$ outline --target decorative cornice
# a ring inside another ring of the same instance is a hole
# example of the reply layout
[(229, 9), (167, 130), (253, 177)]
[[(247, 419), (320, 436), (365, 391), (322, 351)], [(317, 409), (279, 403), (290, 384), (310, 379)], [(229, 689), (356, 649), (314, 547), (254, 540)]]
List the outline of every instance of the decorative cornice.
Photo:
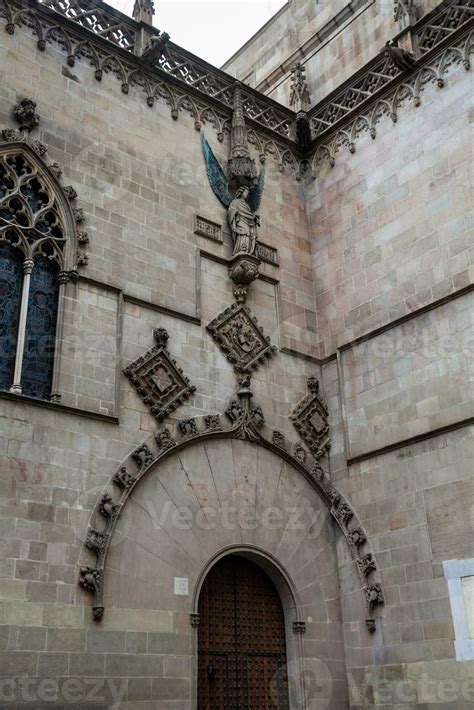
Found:
[[(467, 36), (473, 23), (474, 0), (447, 0), (404, 32), (409, 32), (416, 59), (412, 72), (402, 72), (383, 51), (352, 77), (310, 111), (313, 141), (308, 148), (298, 138), (297, 117), (294, 112), (246, 85), (242, 85), (242, 106), (248, 126), (248, 141), (258, 151), (262, 164), (268, 155), (276, 160), (281, 171), (288, 166), (295, 170), (297, 179), (317, 169), (323, 161), (334, 165), (336, 153), (344, 146), (354, 153), (357, 136), (366, 131), (375, 139), (377, 125), (385, 114), (397, 121), (397, 110), (403, 101), (410, 99), (419, 106), (422, 88), (430, 82), (442, 87), (449, 65), (462, 63), (469, 70), (472, 41)], [(215, 127), (219, 141), (229, 132), (234, 100), (234, 78), (169, 41), (164, 48), (158, 67), (150, 67), (138, 55), (144, 26), (98, 0), (29, 0), (28, 8), (19, 0), (0, 0), (0, 17), (6, 18), (6, 32), (13, 34), (17, 25), (30, 27), (37, 38), (38, 48), (43, 52), (49, 44), (55, 44), (65, 50), (70, 67), (80, 58), (89, 61), (99, 82), (107, 74), (115, 75), (121, 83), (123, 93), (128, 94), (131, 85), (142, 89), (149, 107), (157, 100), (165, 100), (175, 120), (182, 112), (193, 116), (196, 131), (205, 123)]]
[[(403, 80), (403, 73), (386, 55), (383, 49), (380, 53), (345, 82), (309, 111), (309, 115), (314, 139), (321, 137), (366, 108), (368, 102), (385, 94), (388, 87), (393, 88)], [(412, 43), (416, 50), (417, 63), (413, 66), (415, 71), (432, 59), (437, 53), (453, 44), (454, 36), (472, 24), (470, 20), (474, 12), (474, 0), (449, 0), (424, 17), (411, 30)]]
[[(172, 116), (175, 120), (182, 110), (194, 116), (197, 131), (204, 122), (214, 125), (219, 136), (230, 131), (230, 121), (233, 107), (235, 78), (216, 68), (171, 42), (165, 45), (158, 67), (151, 68), (138, 56), (139, 36), (143, 26), (98, 0), (31, 0), (26, 10), (21, 0), (0, 0), (0, 16), (7, 20), (7, 33), (13, 34), (16, 26), (30, 26), (36, 36), (39, 50), (44, 51), (48, 44), (57, 43), (66, 53), (69, 66), (73, 66), (76, 60), (82, 58), (88, 60), (94, 68), (98, 82), (108, 73), (115, 74), (121, 83), (123, 92), (127, 94), (131, 85), (140, 86), (150, 107), (158, 99), (164, 99), (170, 107)], [(251, 126), (262, 129), (269, 135), (292, 144), (294, 132), (294, 112), (243, 84), (242, 89), (243, 111)]]

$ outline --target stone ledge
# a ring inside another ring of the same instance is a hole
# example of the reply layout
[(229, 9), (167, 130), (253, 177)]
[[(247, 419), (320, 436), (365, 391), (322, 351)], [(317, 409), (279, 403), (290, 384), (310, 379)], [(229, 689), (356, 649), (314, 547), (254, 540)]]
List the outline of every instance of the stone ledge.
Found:
[(34, 398), (23, 395), (18, 395), (5, 391), (0, 391), (0, 399), (22, 404), (35, 406), (67, 414), (72, 414), (76, 416), (93, 419), (112, 424), (119, 425), (119, 418), (115, 416), (103, 414), (54, 402)]
[(474, 417), (468, 418), (415, 436), (392, 443), (380, 448), (369, 451), (347, 459), (347, 466), (351, 466), (368, 459), (383, 455), (392, 451), (410, 446), (428, 439), (440, 436), (462, 428), (466, 428), (474, 424)]

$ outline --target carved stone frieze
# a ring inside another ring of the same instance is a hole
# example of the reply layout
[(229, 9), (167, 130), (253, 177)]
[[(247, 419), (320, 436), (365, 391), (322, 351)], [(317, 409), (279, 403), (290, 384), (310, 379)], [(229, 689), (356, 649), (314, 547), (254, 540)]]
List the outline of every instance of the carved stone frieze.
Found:
[(195, 391), (195, 387), (191, 385), (188, 379), (166, 348), (168, 335), (165, 329), (160, 328), (154, 330), (154, 336), (157, 344), (129, 365), (124, 371), (144, 403), (157, 420), (161, 421), (192, 395)]
[(308, 379), (308, 388), (309, 392), (297, 406), (291, 416), (293, 424), (298, 433), (314, 455), (320, 456), (330, 448), (328, 413), (327, 406), (319, 391), (319, 382), (314, 376)]
[(272, 345), (269, 338), (264, 335), (263, 331), (258, 324), (256, 318), (252, 317), (248, 309), (243, 304), (234, 304), (210, 322), (206, 328), (236, 371), (242, 373), (249, 373), (255, 370), (276, 352), (276, 347)]
[[(241, 87), (245, 117), (255, 125), (248, 130), (249, 143), (257, 149), (262, 163), (268, 155), (275, 158), (281, 170), (287, 166), (295, 170), (297, 179), (308, 173), (315, 173), (326, 160), (334, 166), (336, 153), (344, 147), (354, 152), (357, 137), (367, 131), (375, 139), (377, 124), (385, 113), (396, 119), (398, 106), (407, 99), (419, 105), (419, 93), (428, 82), (444, 85), (443, 75), (451, 64), (461, 64), (469, 70), (472, 41), (463, 33), (472, 16), (472, 0), (452, 0), (438, 6), (413, 26), (413, 43), (419, 55), (417, 68), (407, 80), (391, 63), (398, 75), (388, 71), (381, 53), (379, 63), (373, 59), (364, 71), (358, 72), (352, 84), (324, 100), (309, 112), (313, 131), (313, 139), (332, 133), (328, 140), (313, 147), (308, 140), (301, 141), (298, 135), (298, 116), (306, 116), (304, 112), (296, 114), (248, 87)], [(0, 16), (6, 20), (5, 30), (12, 35), (17, 27), (32, 28), (38, 47), (44, 51), (50, 43), (65, 52), (67, 64), (72, 67), (78, 59), (89, 62), (98, 78), (108, 74), (117, 78), (125, 94), (133, 84), (142, 90), (150, 107), (157, 99), (167, 102), (174, 120), (182, 112), (190, 114), (197, 128), (206, 122), (215, 127), (219, 141), (230, 131), (230, 119), (234, 98), (234, 79), (217, 70), (170, 43), (165, 47), (159, 65), (162, 72), (159, 78), (153, 68), (147, 69), (134, 53), (138, 53), (142, 31), (141, 24), (116, 13), (105, 6), (98, 8), (94, 0), (30, 0), (26, 9), (24, 0), (0, 0)], [(54, 9), (56, 13), (43, 13), (42, 5)], [(126, 50), (129, 55), (118, 54), (113, 45)], [(303, 158), (295, 149), (294, 139), (304, 153)], [(73, 21), (62, 24), (59, 14)], [(413, 6), (413, 0), (402, 0), (405, 5)], [(171, 76), (174, 80), (169, 83), (163, 74)], [(110, 48), (103, 45), (104, 38), (110, 43)], [(443, 43), (444, 51), (434, 52)], [(212, 106), (207, 97), (213, 98)]]

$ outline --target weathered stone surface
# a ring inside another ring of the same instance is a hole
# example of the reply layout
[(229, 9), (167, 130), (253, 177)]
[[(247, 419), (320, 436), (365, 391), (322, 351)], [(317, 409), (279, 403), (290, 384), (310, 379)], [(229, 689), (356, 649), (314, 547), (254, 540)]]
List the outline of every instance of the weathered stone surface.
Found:
[[(42, 120), (35, 131), (76, 191), (87, 220), (89, 262), (82, 278), (66, 285), (58, 385), (66, 411), (2, 398), (0, 425), (0, 667), (4, 678), (61, 679), (54, 703), (35, 701), (35, 709), (112, 707), (119, 694), (124, 710), (190, 708), (197, 632), (190, 622), (197, 581), (211, 558), (228, 545), (263, 551), (285, 571), (298, 595), (298, 615), (283, 593), (290, 661), (294, 656), (292, 622), (305, 620), (304, 654), (318, 656), (331, 678), (331, 710), (353, 707), (441, 707), (448, 702), (462, 709), (474, 701), (461, 692), (473, 674), (472, 662), (455, 662), (453, 618), (440, 562), (457, 557), (472, 557), (472, 432), (467, 426), (422, 440), (435, 429), (455, 425), (472, 414), (469, 390), (471, 296), (455, 294), (470, 284), (470, 226), (465, 218), (471, 159), (466, 97), (473, 87), (464, 69), (449, 69), (443, 93), (427, 83), (420, 108), (404, 107), (395, 126), (382, 117), (377, 141), (363, 135), (355, 152), (341, 153), (333, 169), (326, 163), (314, 181), (296, 183), (290, 169), (277, 170), (269, 157), (259, 237), (278, 252), (279, 267), (264, 262), (246, 303), (280, 353), (251, 377), (255, 403), (262, 407), (269, 433), (281, 431), (287, 452), (298, 450), (289, 415), (305, 394), (307, 377), (317, 377), (328, 408), (331, 449), (321, 462), (364, 527), (384, 590), (385, 605), (377, 610), (375, 635), (368, 635), (361, 581), (345, 541), (310, 483), (278, 455), (245, 442), (223, 439), (192, 446), (169, 459), (138, 485), (119, 522), (104, 580), (105, 615), (99, 628), (91, 619), (90, 597), (77, 586), (78, 568), (94, 562), (83, 545), (96, 501), (108, 485), (117, 502), (123, 490), (109, 481), (130, 454), (157, 430), (155, 421), (120, 371), (149, 348), (153, 327), (164, 327), (172, 334), (169, 348), (196, 387), (195, 396), (180, 407), (179, 419), (191, 419), (222, 414), (235, 396), (237, 378), (203, 327), (234, 302), (227, 262), (232, 246), (224, 228), (222, 244), (195, 233), (194, 215), (205, 215), (214, 225), (224, 224), (224, 215), (202, 175), (201, 149), (193, 118), (184, 110), (174, 122), (166, 104), (157, 101), (152, 113), (138, 102), (140, 87), (130, 86), (128, 96), (117, 94), (111, 85), (113, 70), (97, 84), (87, 61), (77, 58), (73, 78), (61, 69), (62, 56), (54, 40), (38, 53), (29, 27), (16, 26), (14, 38), (0, 31), (0, 58), (3, 71), (0, 104), (1, 127), (12, 127), (11, 104), (33, 85)], [(321, 98), (373, 56), (393, 33), (392, 13), (374, 5), (338, 25), (338, 32), (305, 66), (312, 101)], [(257, 85), (347, 4), (317, 5), (295, 0), (231, 65), (240, 73), (250, 48), (256, 72), (247, 81)], [(456, 700), (429, 699), (421, 684), (423, 677), (458, 683)], [(84, 701), (96, 678), (105, 681), (102, 706)], [(174, 577), (189, 579), (189, 596), (174, 595)], [(388, 446), (392, 450), (348, 465), (346, 459)], [(69, 700), (62, 680), (78, 680), (78, 699)], [(286, 99), (285, 66), (273, 97)], [(216, 150), (223, 163), (229, 152), (226, 132)], [(401, 682), (412, 699), (398, 702)], [(173, 418), (165, 423), (180, 438)], [(78, 416), (78, 407), (98, 417)]]

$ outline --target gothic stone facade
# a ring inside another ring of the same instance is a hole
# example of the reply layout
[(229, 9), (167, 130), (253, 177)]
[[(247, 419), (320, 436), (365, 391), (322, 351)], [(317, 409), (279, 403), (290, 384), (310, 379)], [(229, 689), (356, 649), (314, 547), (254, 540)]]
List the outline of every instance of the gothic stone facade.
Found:
[[(259, 277), (249, 286), (246, 304), (236, 304), (228, 269), (232, 243), (225, 214), (207, 181), (199, 131), (203, 130), (223, 165), (229, 156), (233, 77), (199, 62), (161, 37), (159, 70), (139, 58), (149, 29), (101, 6), (102, 23), (123, 28), (99, 37), (96, 24), (82, 25), (63, 9), (78, 3), (0, 1), (0, 127), (4, 130), (0, 158), (17, 149), (44, 174), (66, 220), (68, 244), (61, 267), (51, 399), (1, 391), (0, 702), (1, 708), (119, 708), (123, 710), (189, 710), (197, 708), (197, 612), (200, 586), (212, 563), (235, 550), (258, 562), (274, 579), (284, 607), (289, 676), (294, 685), (290, 708), (469, 708), (474, 701), (474, 666), (472, 604), (474, 500), (471, 379), (472, 375), (472, 250), (467, 213), (471, 177), (469, 3), (417, 4), (417, 19), (403, 24), (390, 4), (292, 1), (225, 68), (256, 89), (245, 88), (244, 105), (251, 156), (266, 163), (266, 184), (261, 207)], [(304, 56), (311, 105), (299, 118), (310, 132), (308, 145), (297, 141), (296, 115), (289, 105), (291, 66)], [(394, 39), (414, 56), (414, 66), (403, 74), (383, 52), (384, 42)], [(32, 112), (11, 111), (25, 96), (35, 100), (39, 125)], [(255, 347), (263, 353), (247, 368)]]

